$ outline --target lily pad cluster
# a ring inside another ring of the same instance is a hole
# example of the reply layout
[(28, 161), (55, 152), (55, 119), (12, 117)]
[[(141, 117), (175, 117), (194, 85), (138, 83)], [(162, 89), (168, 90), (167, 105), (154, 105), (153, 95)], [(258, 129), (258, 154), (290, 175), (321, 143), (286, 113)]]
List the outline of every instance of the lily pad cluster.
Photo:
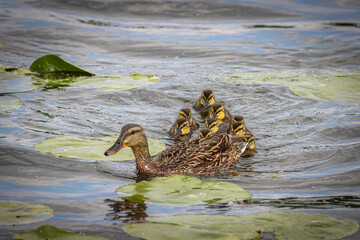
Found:
[(0, 225), (17, 225), (34, 223), (44, 221), (53, 217), (54, 213), (52, 209), (45, 205), (37, 203), (31, 202), (7, 201), (0, 201)]
[(359, 227), (355, 221), (338, 219), (322, 214), (310, 214), (281, 211), (279, 212), (270, 212), (258, 214), (239, 216), (213, 215), (192, 215), (170, 216), (153, 216), (146, 219), (147, 223), (138, 223), (125, 225), (122, 229), (129, 234), (135, 237), (143, 238), (148, 240), (165, 239), (195, 239), (199, 240), (204, 239), (261, 239), (261, 232), (271, 232), (275, 234), (276, 239), (283, 240), (283, 239), (302, 240), (339, 239), (353, 234), (358, 231)]
[[(66, 158), (73, 158), (91, 160), (116, 161), (132, 160), (134, 157), (133, 153), (130, 148), (126, 148), (121, 151), (116, 155), (108, 157), (104, 157), (104, 152), (116, 141), (117, 137), (113, 136), (93, 138), (87, 138), (72, 136), (64, 136), (46, 140), (34, 146), (35, 149), (41, 152), (59, 157)], [(151, 139), (148, 139), (150, 152), (150, 155), (155, 155), (160, 152), (165, 148), (165, 144), (163, 142)]]
[(245, 73), (225, 78), (225, 81), (236, 83), (249, 84), (287, 85), (294, 93), (302, 97), (314, 99), (321, 99), (332, 102), (360, 102), (360, 72), (352, 72), (336, 71), (334, 72), (329, 72), (321, 74), (290, 72), (279, 72), (257, 73)]
[(63, 230), (50, 225), (44, 225), (42, 226), (41, 226), (35, 230), (27, 232), (15, 234), (14, 236), (14, 240), (47, 240), (101, 240), (109, 240), (111, 239), (101, 237), (85, 235)]
[(168, 177), (158, 177), (151, 180), (122, 186), (116, 190), (123, 198), (133, 202), (144, 203), (179, 204), (194, 204), (215, 203), (219, 203), (244, 200), (249, 199), (252, 195), (244, 190), (236, 184), (220, 181), (214, 181), (204, 182), (198, 178), (195, 177), (176, 175)]

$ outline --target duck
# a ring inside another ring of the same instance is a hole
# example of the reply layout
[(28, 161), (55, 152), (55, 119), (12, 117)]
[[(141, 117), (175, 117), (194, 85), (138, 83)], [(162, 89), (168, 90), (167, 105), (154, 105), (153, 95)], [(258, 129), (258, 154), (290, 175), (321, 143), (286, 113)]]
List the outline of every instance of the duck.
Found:
[(249, 157), (254, 155), (255, 152), (256, 154), (255, 143), (255, 137), (252, 133), (248, 128), (246, 128), (243, 118), (239, 121), (235, 121), (235, 123), (233, 118), (233, 120), (230, 124), (227, 133), (229, 134), (241, 136), (243, 136), (243, 142), (248, 142), (249, 144), (248, 148), (244, 151), (243, 157)]
[(209, 107), (216, 103), (216, 98), (215, 100), (214, 92), (211, 90), (204, 90), (201, 95), (201, 96), (196, 102), (194, 106), (195, 110), (206, 115), (208, 111)]
[(199, 133), (198, 139), (200, 139), (198, 140), (202, 139), (212, 136), (212, 133), (210, 129), (208, 128), (204, 128), (200, 130)]
[(234, 136), (226, 133), (213, 135), (210, 137), (202, 139), (197, 139), (187, 142), (180, 142), (168, 147), (160, 153), (152, 158), (149, 152), (149, 148), (147, 138), (144, 129), (139, 125), (134, 123), (130, 123), (123, 126), (119, 136), (113, 145), (105, 152), (105, 156), (109, 156), (114, 154), (126, 147), (130, 147), (134, 154), (136, 161), (136, 167), (139, 177), (146, 178), (160, 176), (168, 176), (176, 174), (180, 175), (201, 176), (212, 176), (225, 173), (240, 160), (241, 154), (245, 151), (247, 144), (240, 141)]
[(219, 125), (220, 125), (218, 121), (215, 119), (207, 119), (205, 122), (205, 128), (209, 129), (213, 135), (214, 134), (219, 130)]
[(221, 104), (220, 103), (216, 103), (214, 104), (213, 104), (208, 113), (208, 118), (212, 119), (216, 119), (219, 123), (219, 124), (224, 123), (229, 123), (231, 119), (231, 115), (229, 111)]
[[(179, 110), (178, 114), (177, 119), (182, 118), (186, 119), (188, 120), (192, 131), (196, 131), (199, 127), (200, 126), (194, 118), (193, 119), (192, 113), (190, 108), (183, 108)], [(172, 126), (169, 132), (170, 134), (174, 134), (176, 130), (176, 121)]]
[(186, 118), (177, 118), (172, 128), (170, 129), (169, 134), (171, 136), (176, 140), (183, 142), (188, 141), (189, 141), (190, 138), (193, 132), (191, 128), (190, 123)]

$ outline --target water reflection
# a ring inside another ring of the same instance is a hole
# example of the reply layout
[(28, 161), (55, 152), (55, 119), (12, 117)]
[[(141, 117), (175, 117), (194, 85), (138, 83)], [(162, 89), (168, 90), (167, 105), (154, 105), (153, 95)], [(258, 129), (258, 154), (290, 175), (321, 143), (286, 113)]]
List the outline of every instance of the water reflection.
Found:
[(112, 209), (106, 215), (105, 220), (114, 221), (120, 221), (124, 223), (135, 223), (144, 222), (148, 214), (146, 213), (147, 207), (148, 206), (144, 203), (136, 203), (125, 199), (117, 200), (109, 199), (104, 200), (104, 202)]

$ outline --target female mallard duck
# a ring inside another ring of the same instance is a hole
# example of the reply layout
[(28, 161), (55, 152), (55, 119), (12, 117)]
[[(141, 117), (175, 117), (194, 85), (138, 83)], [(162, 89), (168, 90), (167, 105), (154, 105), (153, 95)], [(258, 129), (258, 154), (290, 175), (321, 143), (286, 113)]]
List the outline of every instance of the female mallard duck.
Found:
[(212, 105), (216, 103), (215, 97), (213, 91), (211, 90), (204, 90), (202, 93), (201, 97), (198, 99), (194, 106), (195, 110), (202, 112), (207, 113), (207, 109), (212, 106)]
[(212, 136), (212, 133), (210, 129), (208, 128), (204, 128), (200, 130), (199, 133), (198, 139), (200, 139), (198, 140), (202, 139)]
[(220, 124), (222, 123), (226, 123), (230, 122), (231, 118), (231, 115), (228, 110), (226, 110), (224, 106), (222, 104), (216, 103), (212, 105), (208, 114), (209, 118), (214, 119), (216, 119)]
[(127, 124), (122, 127), (119, 137), (114, 145), (105, 152), (106, 156), (112, 155), (127, 146), (131, 147), (136, 159), (136, 167), (139, 174), (142, 177), (168, 176), (173, 174), (207, 176), (211, 176), (222, 173), (237, 163), (241, 155), (247, 147), (247, 143), (242, 143), (238, 144), (234, 143), (238, 139), (234, 136), (226, 134), (217, 134), (201, 140), (196, 139), (189, 142), (181, 142), (167, 148), (153, 159), (150, 156), (147, 138), (142, 127), (136, 124)]
[[(199, 127), (199, 125), (193, 117), (192, 114), (191, 110), (188, 108), (184, 108), (180, 110), (178, 114), (177, 119), (182, 118), (187, 119), (190, 124), (191, 130), (194, 131), (198, 129)], [(172, 135), (175, 134), (176, 128), (176, 121), (171, 128), (169, 132), (171, 136)]]
[(178, 140), (184, 142), (189, 140), (192, 134), (192, 130), (190, 126), (190, 122), (185, 118), (179, 118), (175, 121), (173, 129), (172, 127), (169, 133), (175, 140)]

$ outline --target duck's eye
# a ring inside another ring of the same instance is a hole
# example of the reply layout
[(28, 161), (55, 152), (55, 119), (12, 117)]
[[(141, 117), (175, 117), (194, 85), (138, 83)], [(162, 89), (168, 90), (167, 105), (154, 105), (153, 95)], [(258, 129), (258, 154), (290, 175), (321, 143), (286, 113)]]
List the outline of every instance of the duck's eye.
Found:
[(133, 129), (130, 133), (130, 135), (132, 135), (136, 133), (135, 129), (134, 131)]

